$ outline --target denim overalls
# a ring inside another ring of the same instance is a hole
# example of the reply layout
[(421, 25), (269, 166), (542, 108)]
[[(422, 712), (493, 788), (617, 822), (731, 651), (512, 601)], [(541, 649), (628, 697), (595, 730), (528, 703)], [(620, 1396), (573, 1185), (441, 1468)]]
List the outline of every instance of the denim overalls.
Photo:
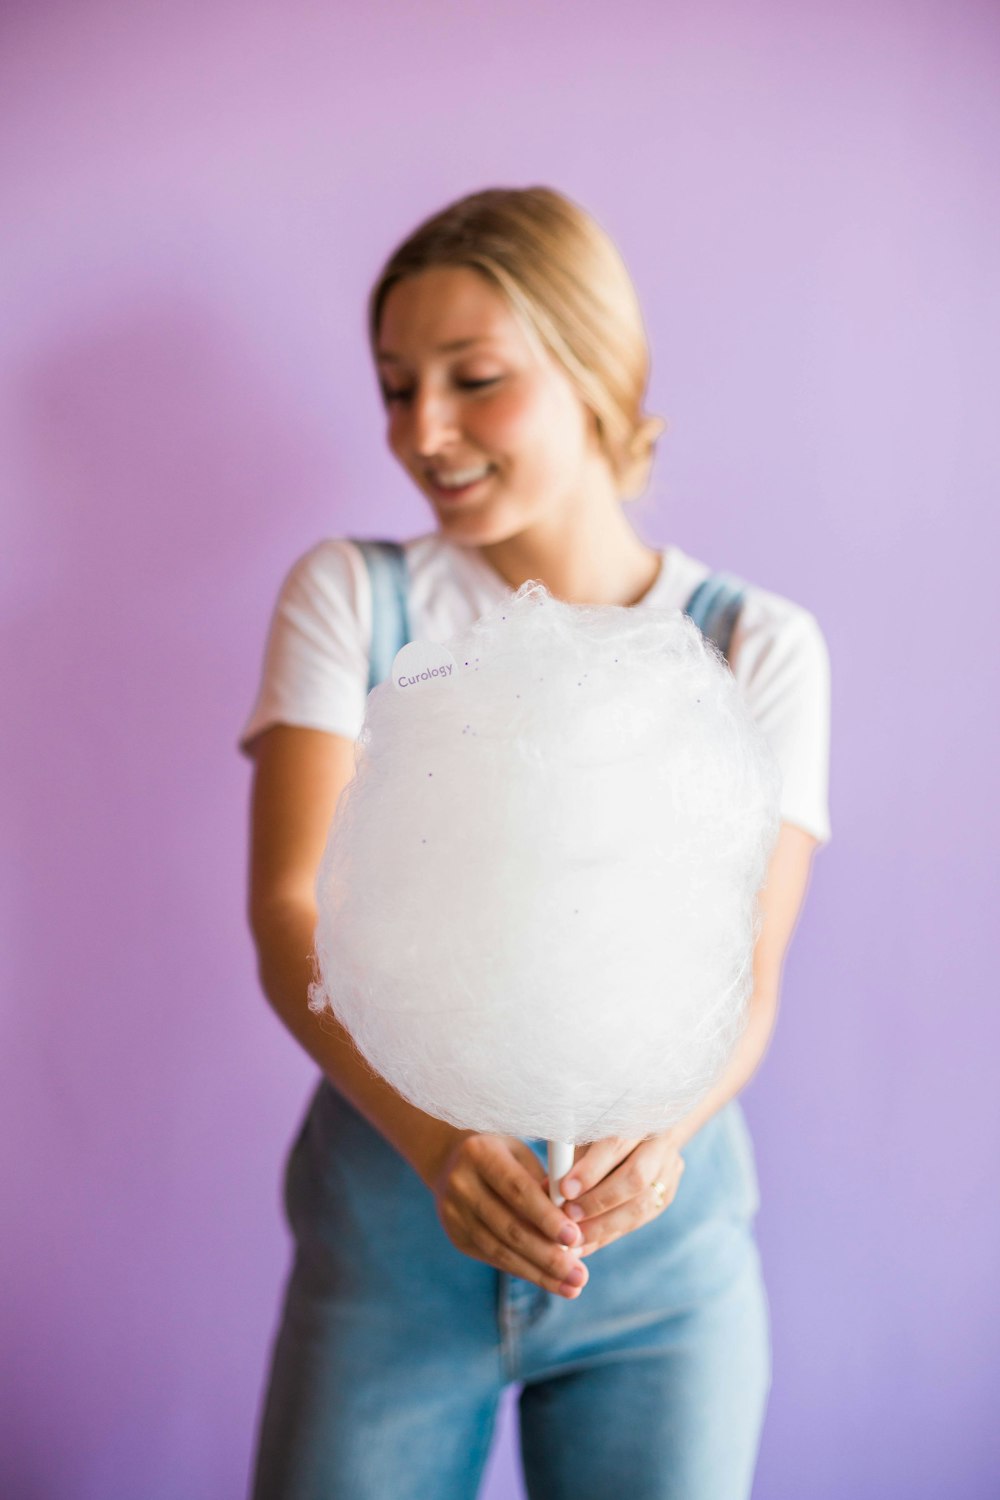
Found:
[[(752, 1147), (741, 1109), (733, 1100), (709, 1120), (684, 1149), (685, 1168), (674, 1200), (659, 1216), (585, 1258), (590, 1281), (572, 1302), (463, 1254), (448, 1239), (429, 1191), (398, 1151), (323, 1077), (315, 1091), (287, 1162), (283, 1201), (296, 1246), (258, 1434), (253, 1500), (475, 1500), (502, 1391), (518, 1382), (521, 1457), (529, 1500), (744, 1500), (749, 1495), (770, 1382), (769, 1317), (753, 1230), (758, 1194)], [(396, 650), (407, 639), (405, 555), (395, 542), (358, 541), (372, 574), (374, 629), (369, 688), (388, 675)], [(716, 573), (696, 589), (685, 610), (725, 653), (741, 603), (740, 580)], [(547, 1171), (547, 1142), (527, 1140)]]

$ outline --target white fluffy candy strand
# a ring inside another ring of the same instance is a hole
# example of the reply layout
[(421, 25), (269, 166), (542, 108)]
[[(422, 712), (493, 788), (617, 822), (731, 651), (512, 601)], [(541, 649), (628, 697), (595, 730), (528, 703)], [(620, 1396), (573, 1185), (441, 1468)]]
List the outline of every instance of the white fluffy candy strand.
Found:
[(398, 654), (393, 675), (369, 694), (352, 780), (339, 799), (318, 876), (317, 976), (308, 1001), (315, 1012), (330, 1007), (372, 1067), (415, 1107), (462, 1128), (580, 1144), (609, 1136), (639, 1138), (668, 1128), (692, 1108), (720, 1075), (744, 1026), (759, 919), (757, 900), (779, 827), (780, 770), (721, 653), (680, 610), (567, 605), (530, 580), (443, 647), (417, 641)]

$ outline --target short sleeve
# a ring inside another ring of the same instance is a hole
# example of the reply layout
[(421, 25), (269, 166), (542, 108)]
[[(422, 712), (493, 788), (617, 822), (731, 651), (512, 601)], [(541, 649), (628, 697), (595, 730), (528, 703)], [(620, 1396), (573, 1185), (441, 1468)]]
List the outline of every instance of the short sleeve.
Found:
[(823, 844), (830, 842), (829, 792), (831, 681), (829, 652), (820, 624), (809, 610), (762, 590), (753, 590), (747, 597), (735, 631), (730, 656), (734, 675), (744, 691), (751, 711), (772, 745), (782, 771), (781, 819), (804, 829)]
[(367, 700), (371, 625), (370, 589), (361, 552), (345, 539), (328, 539), (317, 544), (295, 562), (282, 582), (270, 622), (257, 698), (238, 738), (238, 749), (249, 757), (251, 740), (265, 728), (278, 723), (321, 729), (357, 740), (361, 730)]

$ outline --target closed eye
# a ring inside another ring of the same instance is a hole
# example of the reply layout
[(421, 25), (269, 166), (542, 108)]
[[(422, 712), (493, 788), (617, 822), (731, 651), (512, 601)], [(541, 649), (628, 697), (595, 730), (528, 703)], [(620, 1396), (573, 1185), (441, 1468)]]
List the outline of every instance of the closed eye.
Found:
[[(494, 377), (489, 379), (474, 381), (460, 381), (456, 383), (463, 389), (477, 389), (487, 387), (497, 383), (500, 377)], [(382, 392), (384, 401), (388, 403), (407, 400), (412, 393), (408, 391), (391, 391), (383, 387)]]

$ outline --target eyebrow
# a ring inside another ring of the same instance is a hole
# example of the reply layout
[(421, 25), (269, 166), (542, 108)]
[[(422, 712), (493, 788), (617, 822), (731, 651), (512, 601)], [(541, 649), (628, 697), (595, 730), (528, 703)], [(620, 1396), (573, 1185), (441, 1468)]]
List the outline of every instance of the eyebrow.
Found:
[[(496, 342), (496, 335), (483, 335), (456, 340), (436, 346), (435, 352), (442, 353), (456, 351), (481, 342)], [(376, 354), (376, 363), (401, 363), (401, 357), (390, 351), (382, 350)]]

